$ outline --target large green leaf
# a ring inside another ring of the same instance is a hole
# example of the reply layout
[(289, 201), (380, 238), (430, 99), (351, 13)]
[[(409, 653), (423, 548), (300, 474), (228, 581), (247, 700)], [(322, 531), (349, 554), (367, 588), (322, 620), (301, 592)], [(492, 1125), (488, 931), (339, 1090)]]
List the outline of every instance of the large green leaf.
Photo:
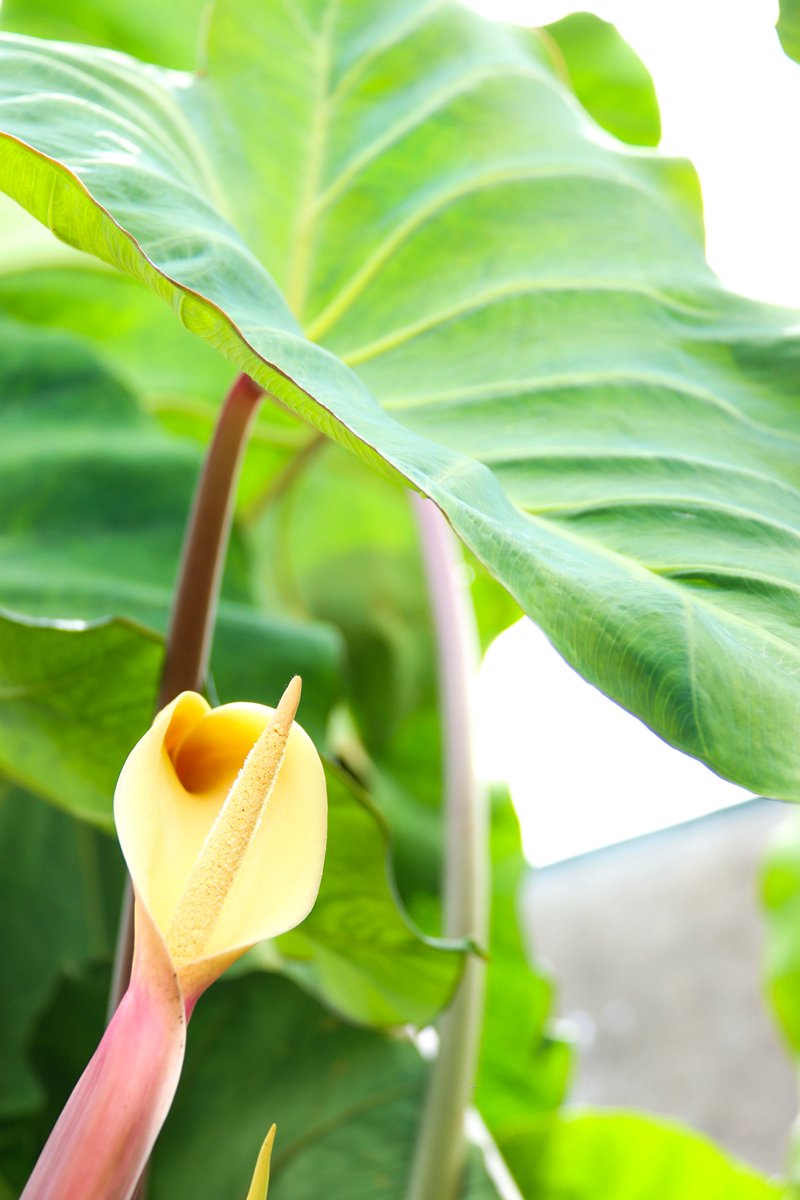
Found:
[[(696, 182), (687, 166), (601, 142), (559, 83), (531, 35), (486, 22), (451, 4), (258, 5), (219, 0), (210, 29), (206, 77), (175, 76), (100, 52), (7, 37), (2, 54), (0, 179), (6, 190), (62, 237), (147, 282), (198, 332), (310, 421), (374, 463), (387, 465), (436, 500), (460, 535), (581, 672), (677, 745), (747, 786), (789, 798), (799, 795), (797, 595), (798, 490), (797, 343), (788, 336), (794, 317), (726, 296), (702, 262)], [(230, 222), (235, 219), (287, 295), (288, 303)]]
[(777, 24), (778, 33), (785, 52), (796, 61), (800, 62), (800, 3), (796, 0), (780, 0), (779, 11), (779, 18)]
[(573, 1113), (554, 1122), (544, 1143), (522, 1132), (506, 1144), (507, 1156), (525, 1200), (620, 1200), (777, 1200), (786, 1194), (779, 1184), (770, 1182), (751, 1169), (724, 1154), (705, 1137), (669, 1121), (623, 1112), (587, 1112)]
[(660, 115), (653, 82), (645, 66), (613, 26), (591, 13), (577, 11), (545, 27), (543, 33), (554, 42), (557, 56), (556, 67), (561, 66), (582, 104), (600, 125), (623, 141), (636, 145), (657, 146), (661, 135)]

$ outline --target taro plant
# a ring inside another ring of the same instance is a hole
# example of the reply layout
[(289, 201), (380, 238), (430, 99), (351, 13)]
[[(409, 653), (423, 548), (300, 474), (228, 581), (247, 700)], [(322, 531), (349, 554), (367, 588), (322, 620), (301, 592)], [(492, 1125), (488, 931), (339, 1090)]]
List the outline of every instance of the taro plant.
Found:
[[(102, 0), (4, 0), (0, 19), (0, 241), (0, 407), (3, 513), (0, 637), (4, 988), (0, 1018), (0, 1196), (103, 1197), (244, 1197), (267, 1129), (250, 1194), (273, 1199), (623, 1196), (767, 1198), (782, 1191), (688, 1131), (638, 1115), (563, 1110), (570, 1054), (549, 1028), (550, 982), (527, 965), (515, 906), (523, 859), (508, 798), (486, 795), (474, 776), (469, 695), (477, 649), (524, 610), (584, 676), (674, 744), (740, 784), (790, 801), (800, 796), (797, 604), (800, 483), (796, 317), (725, 293), (704, 262), (698, 184), (689, 164), (657, 156), (658, 112), (648, 74), (611, 28), (584, 14), (539, 31), (487, 22), (452, 0), (181, 0), (169, 6)], [(329, 829), (321, 879), (320, 779), (295, 779), (281, 751), (292, 717), (268, 715), (293, 675), (304, 678), (300, 720), (324, 759)], [(166, 997), (161, 1039), (118, 1034), (141, 991)], [(197, 963), (252, 947), (198, 1003)], [(176, 1086), (186, 1012), (192, 1015), (181, 1082), (148, 1169), (136, 1183)], [(134, 745), (119, 786), (118, 831), (133, 878), (135, 905), (112, 834), (115, 781)], [(243, 765), (265, 727), (270, 770)], [(244, 824), (225, 825), (243, 790), (257, 797)], [(109, 1116), (78, 1080), (88, 1060)], [(116, 1070), (102, 1074), (109, 1047), (121, 1048)], [(207, 746), (191, 727), (217, 721)], [(177, 713), (193, 718), (170, 740)]]

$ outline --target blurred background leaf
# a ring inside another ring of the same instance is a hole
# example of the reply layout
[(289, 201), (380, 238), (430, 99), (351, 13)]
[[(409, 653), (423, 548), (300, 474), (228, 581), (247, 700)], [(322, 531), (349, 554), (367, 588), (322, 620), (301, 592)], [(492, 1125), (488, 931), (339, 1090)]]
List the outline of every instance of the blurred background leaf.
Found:
[(654, 86), (648, 70), (613, 25), (588, 12), (576, 12), (544, 27), (541, 33), (554, 42), (556, 67), (561, 69), (582, 105), (600, 126), (624, 142), (642, 146), (657, 146), (661, 136), (660, 114)]
[(797, 814), (791, 813), (779, 827), (765, 855), (761, 878), (761, 896), (766, 925), (765, 981), (768, 996), (782, 1032), (794, 1055), (800, 1055), (800, 821)]
[[(195, 1050), (188, 1053), (180, 1095), (166, 1124), (153, 1167), (153, 1198), (202, 1195), (221, 1198), (241, 1192), (264, 1133), (271, 1121), (280, 1118), (270, 1185), (275, 1197), (318, 1197), (321, 1180), (330, 1196), (402, 1196), (424, 1074), (418, 1055), (407, 1044), (343, 1025), (291, 985), (272, 978), (250, 977), (213, 989), (199, 1008), (192, 1031)], [(225, 1150), (211, 1162), (204, 1151), (210, 1137)]]
[(165, 6), (157, 0), (139, 0), (135, 5), (123, 0), (72, 0), (68, 6), (50, 0), (3, 0), (2, 27), (8, 30), (56, 40), (82, 42), (125, 52), (143, 60), (174, 68), (190, 70), (196, 68), (199, 36), (207, 0), (172, 0)]
[(3, 784), (0, 804), (0, 960), (3, 964), (3, 986), (0, 990), (0, 1122), (39, 1111), (44, 1095), (26, 1055), (30, 1034), (60, 970), (94, 956), (110, 956), (115, 941), (123, 875), (121, 855), (114, 842), (21, 790)]
[(130, 748), (150, 724), (163, 651), (161, 640), (145, 629), (117, 619), (74, 629), (63, 623), (9, 617), (0, 613), (0, 772), (59, 807), (107, 831), (112, 828), (111, 804), (116, 778)]
[(475, 1101), (501, 1153), (505, 1153), (506, 1140), (522, 1125), (532, 1128), (537, 1120), (545, 1121), (563, 1102), (568, 1084), (572, 1053), (569, 1045), (555, 1036), (550, 1029), (554, 991), (550, 979), (532, 966), (521, 925), (520, 890), (529, 868), (523, 856), (518, 818), (507, 794), (497, 791), (493, 798), (491, 819), (492, 895), (485, 1019)]
[(578, 1111), (556, 1119), (544, 1140), (521, 1132), (506, 1143), (506, 1155), (526, 1200), (605, 1200), (778, 1200), (787, 1195), (783, 1188), (729, 1157), (706, 1138), (672, 1122), (633, 1113)]
[[(30, 240), (29, 216), (17, 209), (26, 222), (17, 220), (6, 235), (0, 220), (0, 234), (5, 260), (0, 271), (0, 313), (11, 319), (32, 326), (60, 329), (88, 342), (99, 361), (136, 395), (144, 407), (155, 411), (174, 409), (190, 418), (198, 410), (209, 413), (212, 426), (220, 402), (235, 374), (229, 363), (177, 323), (166, 319), (164, 307), (158, 297), (135, 280), (110, 270), (84, 255), (73, 254), (66, 262), (39, 262), (45, 247), (19, 244), (20, 235)], [(42, 227), (32, 223), (47, 239), (48, 247), (65, 251)], [(4, 248), (13, 244), (17, 243), (9, 262)], [(1, 217), (11, 202), (2, 196)]]
[(800, 3), (796, 0), (780, 0), (779, 9), (779, 18), (777, 24), (778, 33), (785, 52), (796, 61), (800, 63)]

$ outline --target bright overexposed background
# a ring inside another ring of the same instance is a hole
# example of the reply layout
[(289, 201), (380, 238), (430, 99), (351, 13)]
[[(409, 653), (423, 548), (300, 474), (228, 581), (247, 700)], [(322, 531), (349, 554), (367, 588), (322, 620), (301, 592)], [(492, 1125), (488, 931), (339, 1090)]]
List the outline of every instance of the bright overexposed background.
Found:
[[(704, 196), (709, 262), (729, 288), (767, 302), (800, 307), (800, 238), (797, 233), (800, 210), (800, 67), (785, 58), (774, 30), (778, 0), (595, 0), (579, 5), (557, 0), (471, 0), (472, 6), (488, 16), (541, 25), (582, 7), (615, 24), (651, 71), (661, 105), (663, 152), (690, 157), (699, 172)], [(524, 620), (501, 636), (490, 649), (481, 671), (478, 691), (479, 763), (484, 778), (508, 779), (521, 817), (527, 856), (539, 866), (735, 804), (749, 795), (664, 744), (642, 724), (583, 682), (559, 657), (533, 624)]]

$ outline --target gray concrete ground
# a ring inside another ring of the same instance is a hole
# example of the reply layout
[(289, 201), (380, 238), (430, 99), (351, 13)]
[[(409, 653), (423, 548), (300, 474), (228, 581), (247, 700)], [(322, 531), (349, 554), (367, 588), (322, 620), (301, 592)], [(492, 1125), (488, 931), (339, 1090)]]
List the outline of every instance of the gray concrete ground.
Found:
[(775, 801), (757, 800), (706, 818), (537, 871), (522, 900), (537, 952), (551, 965), (559, 985), (561, 1019), (578, 1040), (578, 1063), (571, 1099), (582, 1104), (635, 1107), (683, 1119), (751, 1163), (773, 1173), (783, 1167), (788, 1132), (798, 1108), (794, 1074), (766, 1007), (760, 984), (763, 931), (757, 905), (756, 874), (766, 841), (787, 810)]

